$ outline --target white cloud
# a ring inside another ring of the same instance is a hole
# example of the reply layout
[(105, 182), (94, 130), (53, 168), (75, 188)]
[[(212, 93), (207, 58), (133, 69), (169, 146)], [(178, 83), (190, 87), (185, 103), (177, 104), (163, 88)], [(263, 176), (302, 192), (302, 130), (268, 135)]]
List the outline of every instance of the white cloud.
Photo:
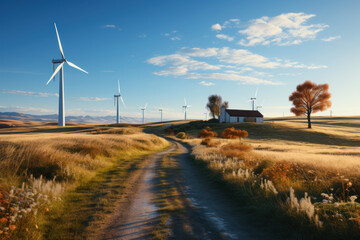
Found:
[(108, 25), (104, 25), (103, 28), (117, 29), (117, 30), (121, 31), (121, 28), (115, 25), (111, 24), (106, 24)]
[(138, 36), (141, 38), (146, 38), (147, 36), (147, 34), (142, 34)]
[(260, 79), (257, 76), (266, 77), (273, 77), (272, 74), (254, 70), (253, 68), (271, 69), (278, 68), (301, 68), (308, 69), (327, 68), (323, 65), (308, 65), (288, 60), (277, 59), (277, 58), (270, 59), (261, 55), (253, 53), (245, 49), (233, 49), (226, 47), (221, 48), (182, 48), (174, 54), (158, 56), (148, 59), (147, 62), (153, 65), (165, 67), (163, 70), (155, 72), (154, 75), (181, 77), (187, 79), (213, 79), (237, 81), (256, 84), (279, 84), (268, 80)]
[(229, 41), (233, 41), (234, 39), (235, 38), (224, 34), (217, 34), (216, 37), (220, 39), (223, 39)]
[(211, 27), (212, 30), (215, 31), (221, 31), (222, 30), (222, 26), (221, 25), (217, 23), (218, 24), (213, 24)]
[(336, 40), (341, 39), (341, 36), (334, 36), (330, 37), (321, 39), (323, 41), (328, 42)]
[(80, 97), (76, 99), (79, 99), (77, 100), (84, 101), (102, 101), (111, 100), (111, 98), (107, 98), (91, 97)]
[(34, 92), (29, 92), (18, 90), (6, 90), (4, 89), (0, 91), (3, 93), (11, 94), (15, 94), (31, 96), (46, 97), (51, 96), (58, 96), (58, 94), (56, 93), (50, 93)]
[(200, 81), (202, 82), (199, 82), (200, 85), (207, 86), (212, 86), (216, 84), (212, 82)]
[(177, 35), (177, 31), (175, 30), (171, 31), (172, 32), (161, 34), (166, 37), (167, 37), (171, 40), (175, 41), (176, 40), (181, 40), (181, 37)]
[(266, 45), (273, 44), (282, 46), (285, 45), (292, 45), (299, 44), (305, 40), (315, 39), (317, 34), (329, 26), (328, 25), (322, 24), (307, 24), (307, 21), (315, 16), (314, 14), (296, 13), (286, 13), (271, 18), (266, 16), (256, 19), (250, 21), (247, 28), (238, 31), (241, 35), (245, 35), (245, 39), (241, 39), (238, 43), (243, 46)]
[(177, 37), (172, 37), (169, 39), (174, 40), (181, 40), (181, 38), (176, 36)]
[(11, 106), (7, 107), (1, 108), (5, 110), (2, 111), (11, 112), (19, 112), (26, 113), (30, 112), (32, 114), (44, 114), (42, 113), (50, 114), (54, 114), (57, 112), (54, 110), (47, 109), (41, 108), (27, 107), (17, 106)]

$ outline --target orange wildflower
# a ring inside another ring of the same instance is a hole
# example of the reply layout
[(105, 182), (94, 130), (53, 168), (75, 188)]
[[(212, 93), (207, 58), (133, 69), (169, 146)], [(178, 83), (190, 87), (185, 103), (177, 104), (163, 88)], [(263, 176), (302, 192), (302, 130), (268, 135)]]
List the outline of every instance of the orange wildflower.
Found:
[(7, 218), (4, 217), (0, 219), (1, 224), (2, 223), (7, 222)]
[(16, 229), (16, 226), (14, 225), (9, 225), (9, 229), (13, 231), (14, 230)]

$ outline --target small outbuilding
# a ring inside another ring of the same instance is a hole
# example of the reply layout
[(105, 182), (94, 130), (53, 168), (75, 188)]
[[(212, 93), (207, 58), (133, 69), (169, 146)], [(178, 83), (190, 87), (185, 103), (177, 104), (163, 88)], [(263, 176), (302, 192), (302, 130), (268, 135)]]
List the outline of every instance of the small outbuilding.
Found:
[(220, 116), (219, 121), (221, 123), (227, 123), (246, 122), (254, 122), (263, 123), (263, 116), (259, 111), (255, 110), (256, 111), (248, 110), (226, 109), (224, 108), (226, 107), (222, 107)]

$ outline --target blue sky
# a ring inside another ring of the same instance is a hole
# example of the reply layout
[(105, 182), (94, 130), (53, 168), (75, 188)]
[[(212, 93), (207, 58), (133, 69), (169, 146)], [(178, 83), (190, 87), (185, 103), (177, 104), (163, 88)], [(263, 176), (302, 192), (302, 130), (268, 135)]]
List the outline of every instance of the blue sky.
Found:
[[(188, 118), (204, 118), (205, 107), (209, 94), (218, 94), (230, 102), (230, 108), (251, 109), (249, 99), (258, 88), (258, 106), (263, 104), (262, 113), (267, 116), (291, 115), (288, 97), (298, 84), (308, 79), (318, 83), (329, 83), (334, 115), (359, 115), (360, 111), (358, 90), (360, 86), (358, 79), (360, 74), (359, 47), (360, 30), (357, 26), (360, 21), (360, 1), (354, 1), (204, 1), (134, 1), (127, 1), (8, 1), (0, 1), (0, 111), (14, 111), (35, 114), (46, 114), (57, 113), (58, 101), (58, 79), (46, 86), (47, 81), (52, 73), (51, 58), (60, 58), (54, 25), (56, 21), (66, 58), (87, 71), (88, 75), (68, 66), (64, 67), (65, 79), (66, 115), (108, 115), (115, 114), (112, 96), (116, 93), (117, 80), (120, 80), (123, 97), (127, 106), (121, 110), (123, 116), (141, 117), (140, 107), (148, 103), (147, 117), (160, 117), (157, 107), (164, 105), (164, 118), (173, 119), (183, 118), (182, 107), (185, 98), (192, 107), (188, 112)], [(329, 115), (328, 110), (318, 115)]]

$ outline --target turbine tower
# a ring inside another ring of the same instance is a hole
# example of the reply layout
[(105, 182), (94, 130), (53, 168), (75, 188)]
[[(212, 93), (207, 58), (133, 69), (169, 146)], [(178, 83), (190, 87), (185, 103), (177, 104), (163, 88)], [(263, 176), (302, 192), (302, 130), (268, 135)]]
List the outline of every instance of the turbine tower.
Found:
[(186, 100), (184, 97), (184, 102), (186, 104), (182, 106), (182, 107), (184, 111), (185, 117), (185, 121), (187, 118), (187, 108), (190, 108), (191, 106), (192, 105), (187, 105)]
[(251, 97), (249, 101), (252, 102), (252, 111), (256, 110), (255, 109), (255, 103), (257, 95), (258, 90), (257, 88), (254, 96), (255, 97)]
[(64, 55), (60, 39), (57, 28), (55, 22), (54, 24), (57, 36), (59, 47), (62, 58), (60, 59), (53, 59), (52, 61), (53, 65), (53, 69), (56, 66), (54, 65), (59, 64), (46, 84), (47, 86), (59, 71), (60, 72), (59, 83), (59, 105), (58, 122), (58, 126), (64, 127), (65, 125), (65, 111), (64, 90), (64, 75), (63, 66), (65, 62), (70, 66), (86, 73), (89, 73), (72, 63), (67, 60)]
[(118, 92), (117, 96), (115, 93), (114, 98), (114, 106), (115, 104), (115, 100), (116, 102), (116, 108), (117, 112), (116, 117), (116, 123), (119, 124), (120, 122), (120, 110), (119, 97), (120, 99), (124, 106), (125, 106), (125, 104), (121, 95), (120, 88), (120, 84), (118, 79)]
[(161, 108), (159, 108), (160, 113), (161, 117), (161, 123), (163, 120), (163, 108), (161, 105)]
[(142, 115), (142, 122), (143, 124), (145, 120), (144, 115), (145, 111), (147, 107), (147, 102), (146, 104), (142, 109), (141, 107)]

